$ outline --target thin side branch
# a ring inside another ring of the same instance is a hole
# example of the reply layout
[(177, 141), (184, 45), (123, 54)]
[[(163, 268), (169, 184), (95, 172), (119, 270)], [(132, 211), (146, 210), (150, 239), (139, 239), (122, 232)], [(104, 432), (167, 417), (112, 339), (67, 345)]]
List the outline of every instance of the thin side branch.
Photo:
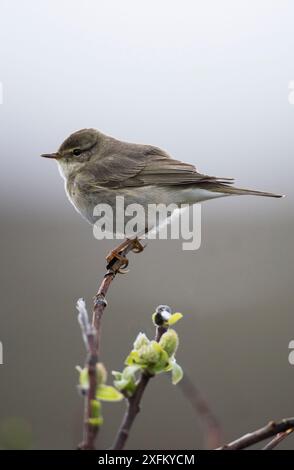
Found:
[[(244, 449), (262, 441), (285, 432), (288, 437), (290, 429), (292, 433), (294, 429), (294, 417), (284, 419), (278, 422), (271, 421), (265, 426), (251, 433), (249, 433), (230, 443), (218, 448), (217, 450), (239, 450)], [(282, 439), (280, 439), (274, 446), (278, 444)]]
[(279, 444), (292, 433), (293, 433), (294, 429), (294, 428), (291, 428), (284, 432), (278, 434), (267, 444), (266, 445), (262, 450), (271, 450), (273, 449)]
[[(143, 395), (148, 384), (153, 375), (142, 373), (141, 375), (135, 391), (132, 396), (127, 398), (127, 408), (118, 432), (111, 450), (120, 450), (124, 449), (127, 440), (131, 429), (135, 419), (140, 410), (140, 405)], [(168, 330), (162, 326), (157, 326), (155, 340), (159, 343), (161, 336)]]
[(205, 434), (205, 447), (208, 449), (213, 449), (216, 447), (220, 446), (223, 441), (223, 436), (222, 429), (218, 420), (212, 411), (210, 407), (208, 402), (201, 392), (195, 385), (185, 371), (183, 379), (179, 382), (178, 386), (181, 391), (186, 398), (190, 403), (196, 412), (199, 416), (207, 430)]

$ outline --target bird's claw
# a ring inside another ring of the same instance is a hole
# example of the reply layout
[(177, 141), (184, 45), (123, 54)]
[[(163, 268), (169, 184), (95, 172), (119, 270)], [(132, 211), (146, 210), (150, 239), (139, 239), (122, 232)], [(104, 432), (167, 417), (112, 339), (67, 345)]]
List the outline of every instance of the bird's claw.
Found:
[(138, 238), (136, 238), (132, 240), (132, 246), (133, 244), (132, 251), (135, 253), (139, 253), (143, 251), (144, 250), (144, 246), (140, 241)]
[(121, 274), (125, 274), (129, 272), (127, 268), (129, 264), (129, 261), (127, 257), (123, 255), (124, 250), (129, 246), (134, 253), (141, 253), (144, 249), (144, 245), (136, 238), (126, 240), (120, 245), (115, 249), (110, 252), (106, 257), (107, 265), (107, 270), (111, 270), (117, 261), (121, 263), (120, 267), (116, 271)]
[(108, 254), (106, 258), (107, 264), (107, 269), (111, 269), (117, 260), (118, 261), (122, 264), (120, 265), (119, 271), (126, 269), (130, 261), (117, 250), (115, 249)]

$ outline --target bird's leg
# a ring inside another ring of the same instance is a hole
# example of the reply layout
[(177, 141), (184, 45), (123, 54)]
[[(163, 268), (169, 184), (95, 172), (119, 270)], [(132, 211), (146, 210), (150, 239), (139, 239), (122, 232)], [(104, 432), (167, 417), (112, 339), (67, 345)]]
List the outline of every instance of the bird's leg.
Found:
[(129, 261), (127, 257), (122, 254), (128, 247), (135, 253), (139, 253), (143, 251), (144, 247), (137, 237), (132, 239), (126, 239), (106, 256), (107, 263), (107, 268), (110, 269), (115, 262), (115, 261), (119, 260), (122, 264), (119, 270), (120, 273), (126, 273), (125, 269), (128, 267)]

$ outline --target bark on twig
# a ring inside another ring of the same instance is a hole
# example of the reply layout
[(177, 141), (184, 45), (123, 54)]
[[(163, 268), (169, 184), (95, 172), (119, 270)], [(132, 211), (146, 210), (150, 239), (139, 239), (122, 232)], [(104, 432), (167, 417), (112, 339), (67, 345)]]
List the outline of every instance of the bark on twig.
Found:
[(272, 450), (294, 431), (294, 428), (291, 428), (284, 432), (277, 434), (269, 443), (264, 446), (262, 450)]
[[(134, 394), (126, 399), (127, 403), (127, 408), (118, 432), (111, 450), (120, 450), (124, 449), (127, 440), (129, 436), (130, 431), (136, 417), (140, 410), (140, 405), (143, 395), (148, 384), (153, 375), (144, 372), (141, 375)], [(164, 326), (157, 326), (155, 339), (158, 343), (161, 337), (167, 330)]]
[(294, 418), (287, 418), (277, 422), (271, 421), (265, 426), (251, 433), (249, 433), (235, 440), (230, 443), (218, 448), (217, 450), (239, 450), (244, 449), (262, 441), (275, 436), (277, 437), (271, 442), (275, 441), (274, 446), (283, 440), (285, 436), (279, 440), (277, 438), (278, 435), (286, 433), (287, 437), (294, 429)]

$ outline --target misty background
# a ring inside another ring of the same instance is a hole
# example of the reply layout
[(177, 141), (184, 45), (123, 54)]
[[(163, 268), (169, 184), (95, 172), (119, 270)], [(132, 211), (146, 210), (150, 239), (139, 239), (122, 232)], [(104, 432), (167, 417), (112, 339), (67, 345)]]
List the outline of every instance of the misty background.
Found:
[[(205, 174), (236, 178), (237, 186), (288, 194), (281, 200), (245, 197), (211, 201), (202, 205), (202, 246), (197, 252), (183, 251), (181, 241), (150, 241), (143, 255), (130, 255), (130, 273), (117, 278), (108, 294), (108, 306), (103, 319), (102, 359), (108, 370), (120, 370), (138, 332), (143, 331), (152, 337), (151, 315), (158, 304), (166, 304), (185, 315), (177, 328), (181, 341), (177, 359), (206, 397), (223, 427), (226, 441), (259, 427), (271, 420), (294, 415), (294, 368), (288, 362), (288, 343), (294, 338), (293, 239), (294, 106), (289, 103), (289, 82), (294, 79), (293, 3), (289, 1), (192, 1), (78, 0), (0, 0), (0, 80), (3, 90), (3, 101), (0, 106), (1, 204), (1, 232), (2, 246), (0, 340), (3, 344), (4, 364), (0, 366), (0, 447), (30, 447), (34, 449), (75, 448), (81, 437), (83, 400), (77, 393), (75, 364), (83, 364), (85, 351), (76, 317), (75, 302), (82, 295), (90, 308), (93, 296), (104, 272), (104, 257), (116, 242), (94, 240), (91, 227), (75, 211), (68, 201), (55, 162), (38, 158), (41, 153), (55, 151), (68, 134), (80, 128), (93, 127), (122, 140), (153, 144), (163, 148), (176, 158), (193, 163)], [(203, 431), (199, 419), (181, 393), (165, 376), (159, 376), (149, 384), (127, 448), (166, 449), (203, 448)], [(105, 422), (99, 438), (100, 449), (110, 447), (124, 411), (124, 403), (103, 405)], [(289, 436), (282, 447), (294, 449), (294, 439)]]

